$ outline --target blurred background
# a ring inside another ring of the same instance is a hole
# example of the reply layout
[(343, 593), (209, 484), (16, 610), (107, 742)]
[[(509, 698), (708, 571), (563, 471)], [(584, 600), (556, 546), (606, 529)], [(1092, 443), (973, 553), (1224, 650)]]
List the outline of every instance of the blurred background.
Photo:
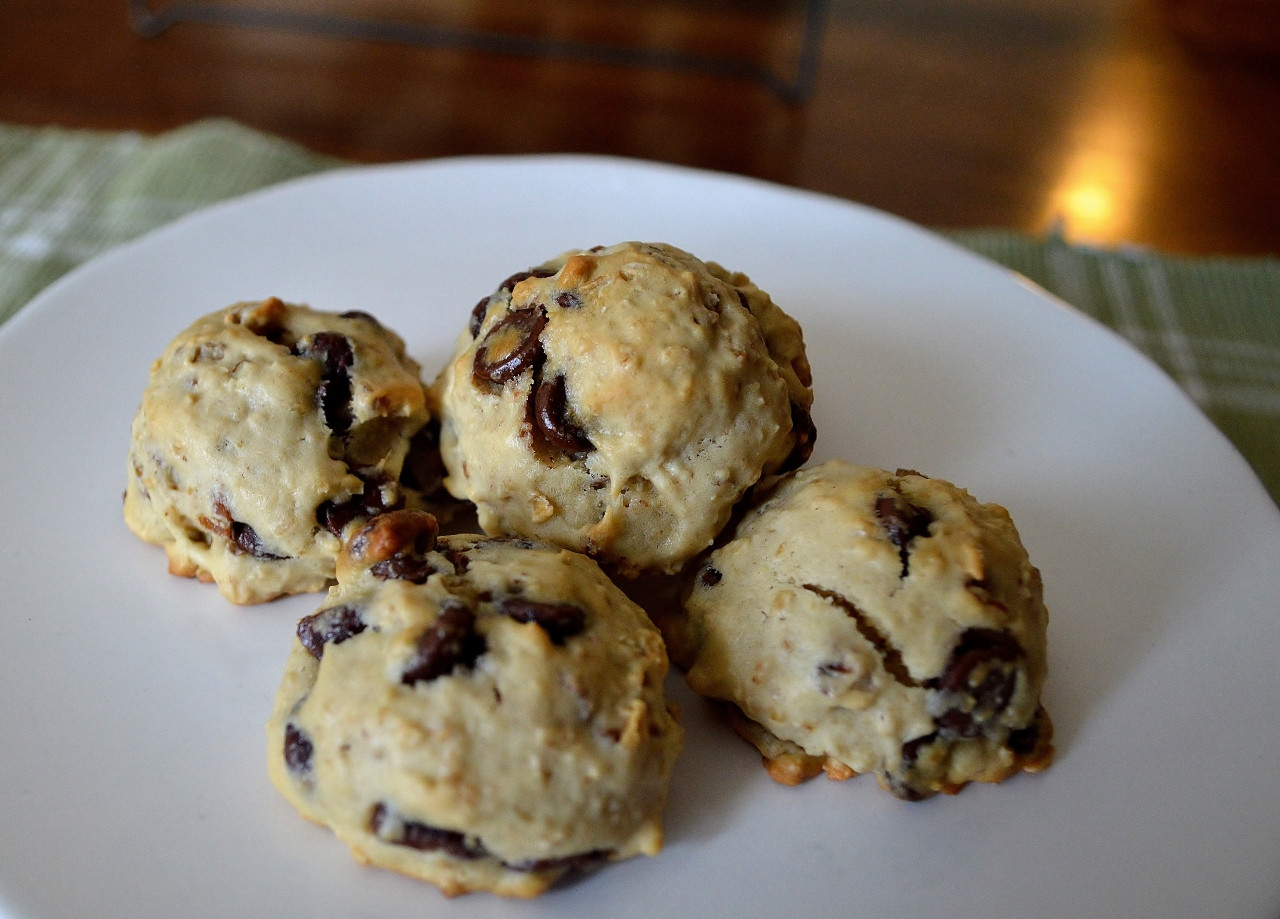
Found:
[(996, 227), (1038, 233), (1056, 228), (1072, 241), (1147, 246), (1177, 254), (1280, 253), (1280, 4), (1270, 0), (377, 0), (0, 0), (0, 122), (157, 133), (205, 117), (226, 117), (341, 158), (370, 163), (472, 153), (601, 152), (734, 172), (842, 196), (936, 228)]

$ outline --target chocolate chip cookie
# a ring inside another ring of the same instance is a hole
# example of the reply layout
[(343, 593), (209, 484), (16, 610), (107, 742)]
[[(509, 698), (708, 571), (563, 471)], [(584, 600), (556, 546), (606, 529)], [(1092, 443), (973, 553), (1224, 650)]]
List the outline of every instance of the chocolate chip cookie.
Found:
[(432, 387), (441, 420), (441, 451), (448, 474), (444, 485), (457, 497), (474, 502), (484, 531), (532, 536), (590, 555), (630, 576), (646, 571), (672, 572), (708, 546), (727, 521), (733, 506), (762, 476), (800, 466), (814, 445), (811, 380), (800, 327), (751, 281), (667, 244), (624, 243), (565, 255), (508, 279), (476, 304), (453, 356)]
[(319, 611), (301, 620), (268, 728), (270, 776), (283, 795), (306, 817), (331, 828), (359, 859), (431, 882), (450, 895), (481, 889), (519, 898), (538, 895), (563, 875), (639, 854), (656, 855), (662, 844), (662, 813), (672, 764), (682, 744), (682, 731), (667, 709), (662, 688), (668, 662), (659, 632), (588, 557), (522, 538), (438, 534), (433, 516), (417, 511), (394, 511), (374, 518), (351, 535), (339, 559), (336, 584)]
[(354, 524), (415, 499), (439, 459), (418, 366), (406, 353), (402, 340), (367, 313), (333, 314), (272, 299), (233, 306), (199, 319), (171, 342), (154, 365), (133, 424), (124, 512), (126, 523), (141, 538), (166, 549), (171, 573), (215, 582), (224, 595), (236, 603), (258, 603), (282, 595), (323, 589), (332, 579), (342, 536)]
[(786, 475), (739, 523), (695, 574), (675, 640), (694, 691), (730, 703), (733, 726), (760, 750), (773, 778), (792, 785), (823, 770), (834, 779), (872, 772), (882, 786), (905, 800), (955, 792), (971, 781), (998, 782), (1019, 771), (1038, 771), (1052, 759), (1051, 723), (1040, 701), (1046, 669), (1046, 614), (1040, 579), (1005, 508), (981, 503), (953, 484), (902, 469), (896, 473), (834, 461)]

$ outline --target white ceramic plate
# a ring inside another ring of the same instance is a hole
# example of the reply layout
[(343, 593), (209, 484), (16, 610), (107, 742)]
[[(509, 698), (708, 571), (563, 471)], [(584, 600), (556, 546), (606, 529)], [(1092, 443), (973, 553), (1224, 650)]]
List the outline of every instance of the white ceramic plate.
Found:
[[(1119, 339), (1015, 277), (898, 220), (846, 203), (721, 175), (594, 158), (466, 159), (324, 174), (214, 208), (114, 252), (60, 281), (0, 332), (0, 913), (7, 917), (520, 917), (1041, 916), (1275, 917), (1280, 909), (1280, 515), (1240, 457), (1165, 377)], [(313, 596), (250, 609), (227, 605), (212, 587), (167, 576), (162, 552), (131, 537), (119, 514), (130, 423), (152, 359), (191, 319), (237, 300), (276, 295), (331, 310), (368, 309), (399, 331), (432, 374), (476, 301), (503, 277), (566, 249), (627, 239), (664, 240), (748, 273), (804, 324), (814, 369), (819, 461), (834, 456), (948, 478), (1010, 509), (1046, 582), (1052, 648), (1046, 702), (1057, 725), (1058, 761), (1048, 772), (910, 805), (886, 795), (869, 777), (786, 789), (768, 781), (754, 756), (673, 679), (690, 740), (674, 777), (664, 853), (626, 862), (527, 904), (478, 895), (450, 901), (421, 883), (356, 864), (329, 832), (300, 820), (267, 782), (263, 730), (296, 619), (316, 608)]]

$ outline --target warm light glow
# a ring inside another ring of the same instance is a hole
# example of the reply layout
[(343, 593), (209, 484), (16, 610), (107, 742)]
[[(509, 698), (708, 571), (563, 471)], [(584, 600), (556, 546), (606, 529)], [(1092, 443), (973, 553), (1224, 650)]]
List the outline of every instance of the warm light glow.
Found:
[(1143, 110), (1132, 91), (1132, 74), (1103, 73), (1090, 83), (1089, 90), (1095, 96), (1079, 105), (1080, 122), (1070, 127), (1074, 145), (1063, 162), (1061, 173), (1046, 204), (1045, 224), (1060, 226), (1065, 235), (1074, 240), (1104, 243), (1122, 242), (1130, 237), (1149, 153), (1151, 131)]
[(1106, 228), (1114, 221), (1117, 209), (1115, 193), (1104, 184), (1080, 182), (1080, 184), (1060, 189), (1057, 196), (1057, 210), (1064, 221), (1074, 228), (1093, 228), (1093, 232), (1097, 232), (1099, 228)]

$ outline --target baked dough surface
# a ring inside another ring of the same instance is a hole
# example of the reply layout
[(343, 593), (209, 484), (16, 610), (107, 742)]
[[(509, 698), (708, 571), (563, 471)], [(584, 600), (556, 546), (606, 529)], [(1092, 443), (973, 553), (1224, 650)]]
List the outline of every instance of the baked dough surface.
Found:
[(568, 254), (513, 277), (479, 303), (433, 389), (442, 423), (441, 450), (448, 473), (445, 485), (457, 497), (474, 501), (485, 532), (529, 535), (590, 555), (630, 576), (648, 570), (672, 572), (708, 546), (729, 517), (732, 507), (762, 475), (801, 465), (813, 447), (811, 380), (800, 327), (751, 281), (665, 244), (628, 243)]
[(606, 861), (659, 852), (662, 842), (662, 814), (671, 769), (684, 735), (665, 704), (663, 684), (668, 665), (662, 638), (643, 613), (585, 556), (524, 539), (436, 535), (435, 519), (421, 512), (401, 511), (378, 516), (351, 537), (338, 563), (338, 582), (319, 611), (301, 621), (268, 728), (270, 778), (305, 817), (330, 827), (360, 859), (429, 881), (450, 895), (479, 889), (522, 898), (537, 895), (565, 873)]
[(1039, 572), (1033, 567), (1005, 508), (982, 503), (948, 482), (903, 470), (896, 473), (832, 460), (784, 477), (762, 503), (752, 509), (699, 570), (670, 644), (687, 669), (687, 682), (695, 691), (735, 706), (734, 726), (761, 751), (775, 779), (793, 784), (824, 769), (833, 779), (871, 772), (886, 789), (909, 800), (957, 790), (970, 781), (996, 782), (1020, 770), (1036, 771), (1049, 763), (1052, 728), (1039, 700), (1046, 670), (1047, 617)]
[(419, 367), (406, 353), (402, 339), (365, 313), (333, 314), (273, 299), (240, 304), (202, 317), (177, 336), (154, 363), (133, 424), (124, 514), (128, 527), (143, 540), (164, 547), (171, 573), (215, 582), (225, 597), (236, 603), (259, 603), (282, 595), (322, 590), (332, 581), (341, 537), (352, 522), (415, 498), (400, 480), (411, 445), (430, 419)]

